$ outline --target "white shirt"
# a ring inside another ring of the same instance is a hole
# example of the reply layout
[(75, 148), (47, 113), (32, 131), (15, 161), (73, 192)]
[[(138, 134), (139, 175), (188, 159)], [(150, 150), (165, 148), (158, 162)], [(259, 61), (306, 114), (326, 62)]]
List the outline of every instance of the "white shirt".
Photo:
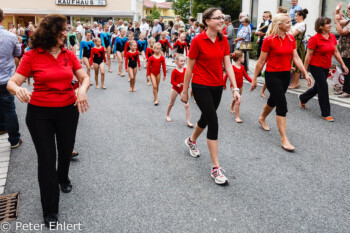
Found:
[(306, 26), (305, 22), (300, 22), (302, 23), (297, 23), (292, 27), (292, 31), (294, 34), (295, 30), (297, 30), (301, 33), (302, 33), (306, 30)]
[(149, 31), (149, 26), (147, 22), (143, 24), (141, 22), (140, 29), (141, 33), (144, 33), (146, 36), (146, 32)]
[(176, 23), (178, 23), (180, 28), (183, 27), (181, 28), (185, 28), (185, 25), (183, 21), (181, 20)]
[(84, 34), (84, 29), (82, 25), (78, 25), (80, 26), (77, 26), (76, 31), (80, 32), (78, 33)]

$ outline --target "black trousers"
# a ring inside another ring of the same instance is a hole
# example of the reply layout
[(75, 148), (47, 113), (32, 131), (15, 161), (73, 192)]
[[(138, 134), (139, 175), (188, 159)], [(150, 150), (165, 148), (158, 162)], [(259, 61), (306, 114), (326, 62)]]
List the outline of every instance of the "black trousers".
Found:
[[(344, 82), (343, 91), (347, 93), (348, 94), (350, 94), (350, 72), (343, 78), (345, 79)], [(350, 69), (350, 58), (342, 58), (346, 66)]]
[(270, 92), (270, 96), (267, 102), (268, 106), (272, 107), (276, 107), (276, 115), (280, 116), (285, 117), (288, 111), (286, 98), (285, 94), (288, 89), (288, 88), (290, 81), (290, 71), (278, 72), (270, 72), (266, 71), (265, 74), (265, 80), (266, 86), (269, 92)]
[[(59, 198), (59, 183), (64, 183), (69, 181), (69, 177), (68, 177), (70, 162), (74, 146), (79, 114), (77, 107), (71, 105), (64, 107), (41, 107), (28, 104), (26, 119), (26, 123), (30, 132), (32, 139), (34, 143), (38, 158), (38, 177), (44, 218), (51, 213), (58, 214)], [(58, 163), (57, 170), (56, 167), (56, 142), (57, 140)]]
[(315, 81), (314, 85), (313, 87), (309, 89), (299, 97), (301, 102), (305, 104), (311, 99), (318, 94), (318, 99), (321, 110), (322, 117), (326, 117), (331, 115), (330, 113), (331, 111), (329, 97), (327, 78), (328, 77), (329, 69), (325, 69), (320, 67), (309, 65), (309, 69)]
[(198, 84), (192, 83), (192, 91), (196, 102), (198, 106), (202, 113), (200, 118), (197, 123), (200, 128), (204, 128), (208, 125), (207, 139), (214, 140), (218, 140), (218, 119), (216, 111), (220, 103), (223, 90), (223, 86), (216, 86), (214, 87), (210, 86), (206, 86)]

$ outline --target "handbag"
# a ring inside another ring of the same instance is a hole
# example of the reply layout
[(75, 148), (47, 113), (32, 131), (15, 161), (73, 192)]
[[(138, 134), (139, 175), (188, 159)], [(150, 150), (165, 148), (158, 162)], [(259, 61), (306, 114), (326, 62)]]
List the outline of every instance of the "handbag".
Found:
[(239, 50), (244, 51), (252, 51), (253, 49), (252, 42), (241, 42), (239, 49)]
[(344, 79), (343, 72), (341, 68), (342, 67), (337, 66), (334, 68), (329, 70), (329, 72), (328, 77), (327, 77), (334, 89), (335, 90), (337, 91), (342, 90), (344, 83)]

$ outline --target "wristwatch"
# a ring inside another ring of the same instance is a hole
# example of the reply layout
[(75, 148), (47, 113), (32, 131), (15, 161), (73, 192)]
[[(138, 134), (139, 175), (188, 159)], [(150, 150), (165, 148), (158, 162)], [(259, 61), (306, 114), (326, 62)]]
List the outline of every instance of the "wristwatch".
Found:
[(234, 87), (233, 92), (236, 91), (238, 91), (239, 93), (240, 89), (239, 88), (235, 88)]

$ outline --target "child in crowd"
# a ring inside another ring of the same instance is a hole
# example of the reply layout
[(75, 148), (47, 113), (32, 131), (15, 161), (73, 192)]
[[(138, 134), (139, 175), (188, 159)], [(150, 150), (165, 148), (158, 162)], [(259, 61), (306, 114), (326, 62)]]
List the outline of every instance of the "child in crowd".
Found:
[(141, 71), (141, 67), (139, 57), (139, 53), (137, 50), (137, 45), (136, 41), (133, 40), (129, 42), (130, 49), (131, 50), (127, 52), (125, 56), (125, 68), (129, 75), (130, 84), (130, 88), (129, 91), (131, 92), (135, 92), (135, 86), (137, 70), (137, 65), (139, 66), (139, 70)]
[(165, 57), (166, 53), (167, 46), (173, 50), (173, 48), (170, 44), (168, 40), (167, 38), (166, 40), (166, 32), (162, 32), (161, 34), (161, 38), (160, 38), (159, 42), (161, 45), (161, 53), (163, 57), (164, 55)]
[(138, 50), (143, 59), (144, 64), (144, 68), (148, 67), (147, 66), (146, 56), (145, 54), (147, 46), (147, 40), (145, 40), (145, 35), (146, 34), (142, 33), (140, 34), (140, 38), (137, 42), (137, 44)]
[(118, 30), (116, 27), (114, 30), (114, 33), (111, 38), (112, 38), (111, 48), (111, 52), (113, 55), (113, 62), (117, 61), (116, 60), (116, 52), (113, 52), (117, 50), (114, 48), (115, 46), (115, 41), (118, 35)]
[[(82, 40), (80, 44), (80, 59), (83, 59), (83, 62), (87, 69), (87, 73), (90, 78), (90, 70), (91, 68), (90, 63), (91, 49), (95, 46), (91, 39), (92, 35), (91, 32), (87, 31), (86, 30), (85, 36), (86, 40), (84, 41)], [(91, 83), (92, 85), (92, 82)]]
[(107, 60), (108, 72), (112, 73), (111, 66), (111, 35), (109, 31), (109, 27), (107, 23), (104, 27), (104, 32), (101, 32), (100, 35), (101, 43), (103, 47), (104, 47), (107, 54)]
[[(172, 119), (170, 117), (170, 112), (173, 106), (178, 95), (180, 95), (183, 89), (184, 79), (186, 68), (184, 68), (185, 63), (186, 59), (183, 55), (179, 55), (175, 57), (175, 62), (177, 66), (173, 71), (171, 77), (171, 84), (173, 85), (171, 91), (170, 98), (170, 102), (168, 106), (166, 116), (166, 120), (171, 123)], [(186, 102), (185, 107), (187, 126), (191, 128), (193, 127), (193, 125), (190, 121), (190, 113), (189, 104), (187, 103)]]
[(123, 63), (124, 51), (125, 43), (127, 42), (126, 31), (123, 27), (120, 31), (120, 36), (116, 37), (115, 43), (114, 46), (114, 53), (115, 53), (118, 60), (119, 66), (118, 75), (121, 75), (119, 76), (124, 77), (125, 76), (123, 72)]
[[(179, 36), (178, 32), (174, 32), (172, 35), (171, 43), (173, 47), (174, 43), (175, 44), (178, 39), (178, 34)], [(171, 52), (171, 56), (174, 57), (175, 57), (175, 50), (174, 52), (175, 48), (174, 47), (174, 50), (169, 51)]]
[(176, 51), (175, 57), (178, 54), (182, 54), (183, 56), (184, 52), (185, 51), (186, 51), (186, 55), (185, 56), (189, 55), (188, 54), (188, 46), (186, 40), (185, 42), (186, 36), (185, 32), (180, 34), (180, 39), (176, 41), (175, 45), (174, 43), (174, 48), (178, 49)]
[(199, 26), (199, 33), (202, 33), (205, 29), (205, 25), (202, 23), (200, 23)]
[(74, 52), (75, 55), (76, 53), (76, 46), (78, 43), (77, 37), (75, 32), (75, 28), (72, 26), (71, 25), (70, 30), (68, 34), (68, 49)]
[(94, 38), (93, 41), (96, 47), (92, 48), (90, 58), (90, 65), (93, 65), (93, 68), (95, 72), (95, 76), (96, 88), (100, 88), (98, 81), (98, 75), (99, 69), (101, 72), (101, 84), (103, 89), (106, 89), (104, 82), (105, 69), (103, 61), (106, 63), (105, 50), (105, 48), (101, 46), (101, 39), (99, 38)]
[(130, 46), (129, 45), (130, 41), (134, 41), (134, 33), (131, 31), (130, 31), (128, 36), (128, 40), (125, 44), (124, 53), (124, 57), (129, 50), (130, 50)]
[[(251, 83), (253, 81), (252, 80), (248, 75), (243, 65), (245, 57), (243, 52), (238, 50), (232, 54), (234, 62), (232, 66), (235, 74), (235, 77), (237, 85), (238, 86), (236, 87), (240, 89), (240, 95), (242, 95), (243, 79), (243, 77)], [(238, 123), (242, 123), (242, 121), (239, 116), (239, 113), (240, 103), (235, 103), (235, 100), (233, 100), (230, 106), (231, 112), (236, 114), (235, 117), (235, 121)], [(226, 89), (226, 84), (228, 76), (227, 73), (224, 78), (224, 89)], [(233, 92), (233, 87), (231, 83), (230, 87)]]
[(157, 42), (157, 43), (154, 44), (154, 55), (149, 58), (148, 62), (147, 71), (147, 75), (149, 79), (150, 77), (153, 86), (154, 104), (156, 106), (157, 106), (159, 102), (158, 97), (159, 84), (161, 75), (161, 66), (163, 66), (163, 71), (164, 75), (163, 80), (164, 82), (166, 78), (166, 69), (165, 60), (164, 56), (161, 55), (161, 44)]
[[(154, 46), (155, 40), (152, 36), (148, 41), (149, 47), (146, 48), (145, 57), (146, 55), (147, 65), (148, 65), (149, 58), (152, 56), (153, 56), (154, 52), (154, 48), (153, 50)], [(147, 76), (147, 85), (150, 86), (150, 79), (148, 75)]]

